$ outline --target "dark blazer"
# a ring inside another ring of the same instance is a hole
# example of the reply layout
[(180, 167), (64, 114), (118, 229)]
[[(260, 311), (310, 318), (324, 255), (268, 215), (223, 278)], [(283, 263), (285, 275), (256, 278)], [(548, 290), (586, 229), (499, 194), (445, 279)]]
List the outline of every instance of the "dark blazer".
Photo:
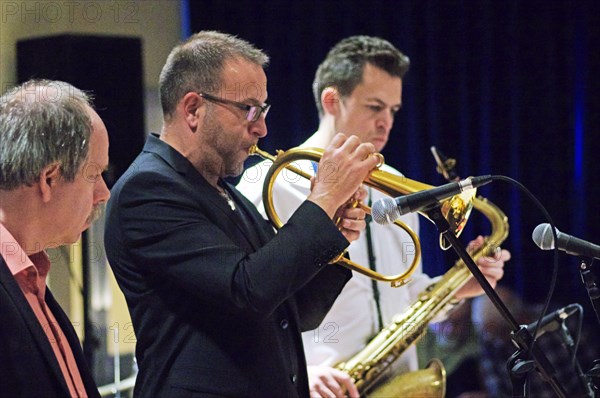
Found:
[[(51, 346), (43, 329), (4, 260), (0, 256), (0, 397), (14, 398), (19, 397), (27, 398), (34, 397), (70, 397), (69, 391)], [(66, 315), (54, 298), (49, 289), (46, 289), (45, 300), (61, 328), (72, 350), (80, 372), (86, 390), (89, 397), (100, 397), (97, 388), (83, 356), (82, 350), (75, 331)]]
[[(238, 206), (235, 212), (183, 156), (155, 136), (151, 136), (142, 152), (114, 187), (107, 211), (105, 242), (108, 259), (127, 301), (137, 338), (136, 354), (139, 370), (134, 394), (144, 397), (172, 396), (177, 397), (285, 397), (308, 396), (306, 368), (300, 332), (316, 328), (351, 275), (350, 271), (337, 266), (325, 266), (330, 259), (344, 249), (348, 243), (322, 209), (310, 202), (305, 202), (277, 235), (251, 204), (232, 185), (225, 185)], [(246, 216), (240, 220), (240, 211)]]

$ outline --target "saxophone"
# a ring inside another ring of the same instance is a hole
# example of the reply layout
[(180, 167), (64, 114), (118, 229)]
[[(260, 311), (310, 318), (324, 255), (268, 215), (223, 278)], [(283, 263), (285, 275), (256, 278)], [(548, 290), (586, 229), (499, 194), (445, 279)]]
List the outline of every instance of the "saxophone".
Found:
[[(401, 397), (445, 397), (445, 371), (440, 361), (435, 359), (427, 369), (411, 372), (394, 377), (383, 384), (375, 387), (376, 383), (382, 380), (388, 368), (411, 345), (415, 343), (425, 334), (428, 325), (444, 308), (448, 304), (456, 301), (454, 294), (473, 277), (464, 261), (460, 260), (435, 283), (427, 287), (407, 310), (396, 315), (391, 323), (384, 328), (369, 342), (367, 346), (348, 360), (337, 365), (336, 368), (350, 374), (362, 396)], [(498, 207), (484, 198), (478, 197), (473, 200), (473, 206), (490, 220), (492, 232), (485, 240), (483, 245), (470, 254), (475, 261), (482, 256), (493, 256), (500, 245), (507, 237), (509, 228), (507, 217)]]

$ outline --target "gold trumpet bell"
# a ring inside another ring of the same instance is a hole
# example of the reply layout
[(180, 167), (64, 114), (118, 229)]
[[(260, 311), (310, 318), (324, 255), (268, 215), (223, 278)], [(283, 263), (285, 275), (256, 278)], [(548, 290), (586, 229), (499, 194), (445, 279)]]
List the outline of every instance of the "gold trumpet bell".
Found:
[(446, 391), (446, 371), (441, 361), (434, 358), (429, 363), (426, 369), (405, 373), (392, 378), (371, 392), (367, 392), (365, 396), (369, 398), (389, 398), (393, 397), (412, 398), (444, 398)]

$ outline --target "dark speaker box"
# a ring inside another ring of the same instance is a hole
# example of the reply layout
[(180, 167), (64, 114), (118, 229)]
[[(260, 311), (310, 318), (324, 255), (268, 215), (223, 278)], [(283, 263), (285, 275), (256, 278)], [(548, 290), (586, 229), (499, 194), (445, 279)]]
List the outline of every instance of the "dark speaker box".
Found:
[(65, 34), (61, 35), (22, 40), (17, 43), (17, 57), (18, 79), (20, 83), (33, 78), (59, 80), (65, 81), (93, 94), (95, 108), (107, 127), (110, 143), (109, 151), (110, 165), (106, 183), (110, 186), (124, 172), (142, 149), (145, 135), (144, 116), (143, 73), (141, 50), (141, 39), (129, 37), (80, 35)]

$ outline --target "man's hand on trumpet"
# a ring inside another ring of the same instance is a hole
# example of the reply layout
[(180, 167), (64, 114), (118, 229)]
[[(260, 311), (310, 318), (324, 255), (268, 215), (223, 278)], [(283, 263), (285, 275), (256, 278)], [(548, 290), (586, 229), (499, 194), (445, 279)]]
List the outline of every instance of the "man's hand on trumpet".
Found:
[[(313, 180), (312, 189), (308, 199), (319, 206), (334, 220), (340, 208), (343, 208), (350, 199), (357, 194), (360, 186), (369, 173), (375, 168), (380, 161), (379, 157), (375, 156), (375, 146), (370, 143), (363, 143), (355, 136), (348, 137), (339, 132), (325, 151), (319, 162), (317, 173)], [(353, 228), (355, 226), (350, 222), (349, 227)], [(364, 219), (364, 214), (360, 218)]]
[(367, 197), (367, 190), (361, 186), (347, 203), (340, 207), (336, 213), (334, 220), (339, 220), (337, 223), (339, 229), (349, 242), (355, 241), (359, 238), (360, 234), (366, 227), (366, 223), (365, 219), (366, 213), (363, 209), (356, 207), (357, 202), (363, 202)]

